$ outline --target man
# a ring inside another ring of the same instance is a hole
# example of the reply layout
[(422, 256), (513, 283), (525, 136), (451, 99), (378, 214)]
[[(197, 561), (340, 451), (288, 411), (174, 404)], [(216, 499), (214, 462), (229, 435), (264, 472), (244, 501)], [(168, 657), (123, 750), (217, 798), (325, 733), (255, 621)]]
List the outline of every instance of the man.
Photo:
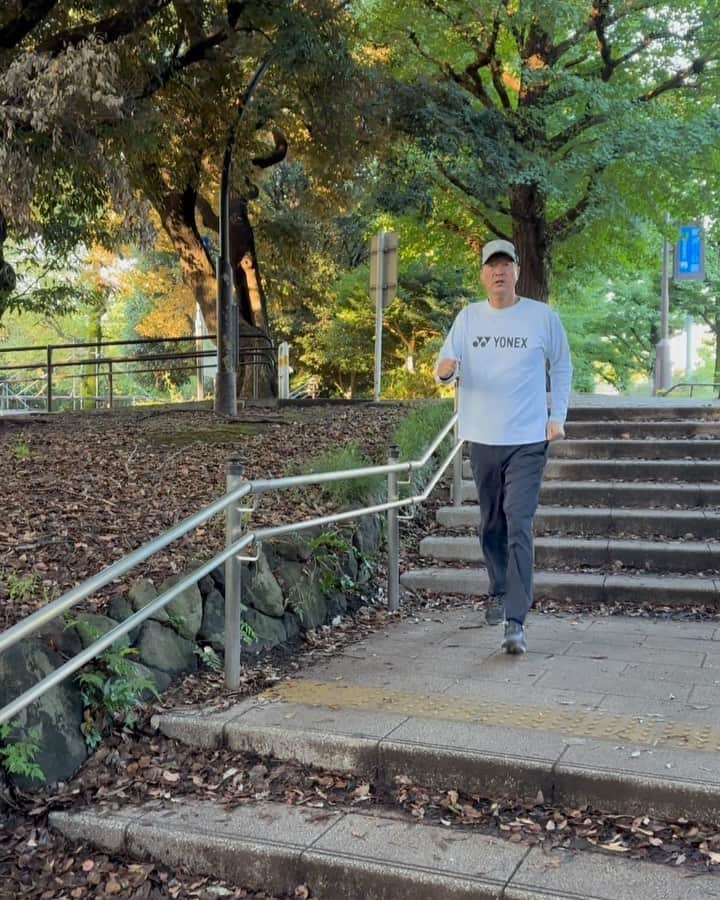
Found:
[[(469, 442), (471, 466), (480, 504), (480, 540), (489, 577), (490, 602), (485, 614), (489, 625), (506, 621), (501, 649), (511, 654), (526, 653), (525, 620), (533, 601), (532, 586), (533, 554), (532, 520), (536, 510), (549, 441), (563, 439), (572, 371), (566, 334), (558, 316), (547, 304), (515, 294), (519, 271), (515, 246), (507, 240), (492, 240), (483, 247), (481, 278), (488, 300), (469, 304), (457, 315), (439, 355), (437, 377), (446, 384), (461, 374), (458, 406), (460, 438)], [(548, 417), (546, 388), (546, 359), (550, 366), (551, 406)]]

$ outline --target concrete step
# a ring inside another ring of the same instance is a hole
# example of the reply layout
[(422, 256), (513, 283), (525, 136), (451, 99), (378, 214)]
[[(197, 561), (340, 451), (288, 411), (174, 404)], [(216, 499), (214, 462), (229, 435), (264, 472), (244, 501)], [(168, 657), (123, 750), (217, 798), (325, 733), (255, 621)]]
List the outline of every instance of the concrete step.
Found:
[[(540, 494), (540, 504), (555, 506), (598, 506), (614, 508), (678, 508), (687, 509), (701, 507), (720, 508), (720, 485), (712, 483), (672, 484), (663, 484), (655, 482), (612, 482), (556, 480), (552, 479), (543, 483)], [(473, 481), (463, 481), (462, 492), (462, 502), (477, 502), (477, 493)]]
[[(639, 480), (665, 483), (674, 480), (687, 484), (720, 481), (720, 460), (671, 460), (561, 459), (551, 458), (546, 464), (544, 476), (546, 480), (582, 481), (635, 481)], [(471, 480), (472, 474), (469, 459), (463, 462), (463, 477)]]
[(671, 401), (659, 402), (657, 398), (646, 401), (629, 401), (621, 403), (584, 403), (580, 400), (571, 397), (568, 413), (568, 421), (604, 421), (611, 420), (630, 421), (639, 420), (643, 421), (704, 420), (720, 420), (720, 404), (719, 400), (693, 401), (688, 399), (683, 402)]
[(51, 812), (51, 825), (72, 840), (88, 842), (107, 851), (141, 859), (151, 858), (173, 867), (189, 867), (198, 874), (211, 876), (260, 890), (294, 897), (297, 885), (307, 885), (317, 900), (492, 900), (529, 900), (543, 897), (572, 900), (653, 900), (681, 897), (685, 900), (709, 900), (715, 880), (709, 874), (689, 879), (677, 868), (559, 849), (549, 856), (540, 846), (530, 847), (473, 831), (413, 822), (395, 815), (369, 810), (308, 809), (270, 801), (229, 807), (216, 802), (176, 798), (177, 802), (108, 811)]
[(652, 439), (639, 440), (627, 439), (568, 439), (553, 443), (550, 448), (550, 459), (656, 459), (681, 460), (685, 458), (701, 460), (706, 459), (720, 459), (720, 440), (667, 439), (660, 441)]
[[(561, 603), (565, 601), (591, 608), (603, 604), (621, 603), (664, 607), (694, 604), (716, 610), (720, 607), (720, 578), (655, 575), (632, 575), (568, 573), (536, 570), (534, 578), (535, 597)], [(428, 567), (403, 572), (400, 579), (402, 585), (416, 591), (429, 591), (434, 593), (482, 596), (488, 593), (488, 577), (485, 569), (472, 568)]]
[[(720, 513), (711, 511), (647, 509), (596, 508), (539, 506), (534, 521), (535, 535), (558, 532), (569, 534), (612, 536), (616, 534), (674, 538), (682, 538), (689, 535), (696, 539), (717, 539), (720, 535)], [(436, 516), (438, 523), (445, 527), (457, 529), (471, 528), (476, 531), (479, 521), (479, 506), (466, 504), (458, 507), (445, 507), (438, 509)]]
[[(624, 567), (653, 572), (695, 573), (720, 569), (720, 543), (695, 541), (671, 542), (636, 540), (619, 540), (559, 537), (536, 537), (535, 542), (535, 559), (538, 566), (545, 567), (586, 566), (602, 568), (616, 568), (619, 563)], [(450, 536), (432, 535), (421, 540), (419, 546), (420, 555), (440, 560), (483, 562), (483, 556), (478, 538), (474, 536)]]
[[(345, 772), (366, 781), (391, 786), (398, 774), (438, 792), (454, 789), (489, 799), (510, 796), (533, 800), (540, 790), (547, 802), (573, 806), (590, 804), (618, 814), (646, 814), (672, 818), (679, 816), (710, 822), (720, 821), (720, 772), (714, 762), (720, 747), (720, 730), (679, 701), (674, 713), (648, 717), (653, 698), (665, 710), (673, 704), (667, 697), (687, 698), (697, 683), (711, 686), (718, 673), (690, 663), (694, 654), (634, 641), (635, 631), (607, 633), (605, 641), (617, 640), (617, 647), (584, 640), (581, 627), (577, 642), (567, 644), (563, 634), (573, 626), (531, 620), (528, 627), (529, 654), (517, 662), (497, 651), (502, 630), (487, 627), (472, 634), (452, 630), (424, 652), (411, 635), (405, 648), (395, 639), (360, 645), (366, 651), (316, 668), (319, 677), (302, 677), (279, 683), (263, 695), (216, 714), (181, 712), (161, 715), (156, 722), (165, 735), (195, 747), (220, 748)], [(440, 685), (453, 681), (453, 687), (438, 691)], [(697, 640), (698, 649), (714, 642)], [(650, 678), (653, 684), (629, 683)]]
[(622, 439), (665, 438), (677, 439), (712, 438), (720, 438), (720, 422), (715, 420), (707, 421), (690, 420), (686, 421), (655, 421), (651, 422), (619, 420), (615, 421), (568, 421), (566, 431), (569, 439), (603, 439), (618, 438)]

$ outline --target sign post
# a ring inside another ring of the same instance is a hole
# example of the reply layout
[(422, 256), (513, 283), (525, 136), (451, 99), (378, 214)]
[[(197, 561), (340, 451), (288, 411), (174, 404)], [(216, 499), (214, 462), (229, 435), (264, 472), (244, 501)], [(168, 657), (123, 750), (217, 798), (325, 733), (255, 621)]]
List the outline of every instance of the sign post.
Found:
[(278, 399), (288, 399), (290, 394), (289, 385), (291, 370), (289, 363), (289, 344), (284, 341), (279, 344), (278, 351)]
[(382, 355), (382, 336), (383, 310), (396, 297), (397, 287), (398, 257), (399, 238), (396, 232), (380, 232), (371, 239), (370, 274), (370, 295), (375, 305), (375, 347), (374, 386), (373, 397), (376, 402), (380, 399), (381, 389)]
[(660, 320), (660, 337), (656, 347), (656, 353), (654, 377), (654, 390), (655, 394), (667, 389), (671, 386), (672, 373), (671, 368), (669, 333), (669, 242), (663, 237), (661, 285)]

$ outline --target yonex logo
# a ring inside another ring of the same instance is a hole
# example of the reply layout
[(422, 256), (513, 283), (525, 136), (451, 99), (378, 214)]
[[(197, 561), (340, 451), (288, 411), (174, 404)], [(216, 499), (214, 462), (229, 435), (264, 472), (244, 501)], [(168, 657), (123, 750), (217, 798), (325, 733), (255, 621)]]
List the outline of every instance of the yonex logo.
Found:
[(492, 339), (494, 347), (503, 349), (507, 348), (522, 349), (527, 349), (528, 345), (528, 337), (499, 336), (477, 336), (473, 343), (473, 347), (485, 348)]

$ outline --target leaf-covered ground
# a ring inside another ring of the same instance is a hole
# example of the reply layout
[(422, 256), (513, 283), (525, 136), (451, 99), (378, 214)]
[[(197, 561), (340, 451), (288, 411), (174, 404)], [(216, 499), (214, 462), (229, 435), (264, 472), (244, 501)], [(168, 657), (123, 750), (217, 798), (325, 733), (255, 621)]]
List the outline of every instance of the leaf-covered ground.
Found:
[[(474, 828), (518, 843), (542, 845), (550, 868), (559, 862), (552, 852), (556, 847), (607, 853), (683, 867), (689, 875), (720, 871), (720, 831), (709, 824), (612, 815), (612, 811), (553, 807), (539, 796), (533, 800), (462, 795), (449, 784), (445, 792), (432, 791), (401, 776), (390, 786), (370, 784), (344, 775), (225, 751), (193, 751), (154, 732), (150, 716), (163, 709), (207, 702), (228, 704), (260, 690), (312, 662), (327, 657), (395, 618), (382, 608), (382, 566), (375, 583), (367, 586), (364, 607), (334, 628), (325, 627), (305, 635), (302, 644), (244, 660), (241, 691), (225, 696), (220, 676), (207, 670), (177, 682), (145, 715), (135, 732), (115, 731), (75, 777), (51, 791), (33, 795), (5, 792), (10, 805), (0, 817), (0, 898), (21, 897), (60, 900), (114, 896), (125, 900), (241, 898), (256, 900), (302, 900), (312, 896), (312, 886), (301, 884), (283, 898), (150, 862), (126, 859), (67, 841), (47, 828), (48, 811), (187, 796), (212, 797), (227, 804), (254, 803), (259, 796), (324, 809), (370, 804), (403, 814), (420, 828), (425, 821), (451, 828)], [(273, 477), (322, 450), (354, 442), (376, 462), (384, 462), (391, 431), (406, 410), (399, 405), (247, 412), (238, 423), (226, 423), (205, 412), (157, 411), (43, 418), (17, 424), (0, 421), (0, 457), (4, 486), (0, 541), (2, 627), (166, 529), (224, 491), (224, 464), (232, 452), (241, 454), (247, 477)], [(223, 541), (223, 522), (218, 520), (131, 574), (161, 579), (216, 551)], [(261, 503), (256, 522), (311, 516), (325, 508), (317, 498), (280, 494)], [(420, 598), (405, 594), (400, 616), (428, 617), (446, 606), (476, 606), (482, 628), (482, 601), (437, 595)], [(443, 501), (436, 499), (404, 528), (404, 564), (414, 563), (418, 539), (433, 529), (432, 507)], [(660, 615), (697, 616), (700, 611), (689, 608), (660, 611)], [(553, 615), (554, 605), (539, 599), (537, 612)], [(19, 596), (18, 582), (30, 578), (33, 584)], [(652, 615), (659, 611), (634, 610), (637, 615)], [(620, 606), (606, 612), (629, 612)]]
[[(215, 417), (210, 411), (155, 410), (79, 413), (8, 420), (0, 417), (0, 469), (3, 487), (0, 508), (0, 630), (210, 503), (225, 491), (225, 464), (232, 453), (241, 457), (247, 479), (278, 477), (322, 451), (354, 443), (374, 462), (385, 463), (392, 430), (408, 409), (399, 404), (322, 405), (278, 410), (248, 409), (234, 422)], [(207, 560), (224, 546), (224, 522), (217, 517), (128, 574), (124, 581), (107, 586), (99, 601), (143, 575), (159, 580), (188, 568), (193, 560)], [(266, 523), (310, 517), (325, 508), (311, 497), (279, 492), (261, 497), (254, 522)]]
[[(548, 804), (541, 795), (531, 799), (463, 794), (449, 785), (446, 791), (431, 790), (401, 774), (391, 785), (374, 784), (345, 773), (313, 769), (298, 764), (229, 751), (190, 748), (162, 736), (152, 727), (151, 715), (173, 706), (203, 703), (228, 704), (260, 690), (314, 662), (337, 653), (341, 648), (400, 617), (431, 618), (439, 607), (474, 605), (451, 597), (437, 597), (421, 601), (406, 597), (401, 613), (388, 614), (368, 597), (369, 604), (336, 628), (325, 627), (307, 634), (301, 646), (270, 652), (255, 660), (246, 659), (240, 691), (231, 696), (223, 695), (221, 677), (209, 671), (181, 680), (145, 713), (135, 732), (115, 731), (75, 777), (48, 793), (7, 798), (14, 804), (0, 824), (0, 897), (23, 897), (59, 900), (116, 896), (124, 900), (246, 898), (257, 900), (301, 900), (312, 897), (312, 885), (299, 884), (283, 898), (152, 862), (129, 859), (65, 840), (46, 826), (50, 810), (106, 807), (150, 801), (171, 802), (178, 798), (212, 799), (227, 808), (269, 800), (316, 809), (319, 816), (345, 808), (371, 807), (402, 815), (417, 828), (429, 823), (451, 829), (473, 829), (528, 846), (540, 846), (547, 855), (547, 868), (561, 865), (556, 848), (613, 854), (631, 861), (639, 859), (683, 868), (687, 875), (720, 874), (720, 831), (713, 825), (680, 818), (672, 822), (647, 816), (624, 816), (590, 807), (573, 808)], [(482, 624), (481, 603), (476, 603), (479, 628)]]

